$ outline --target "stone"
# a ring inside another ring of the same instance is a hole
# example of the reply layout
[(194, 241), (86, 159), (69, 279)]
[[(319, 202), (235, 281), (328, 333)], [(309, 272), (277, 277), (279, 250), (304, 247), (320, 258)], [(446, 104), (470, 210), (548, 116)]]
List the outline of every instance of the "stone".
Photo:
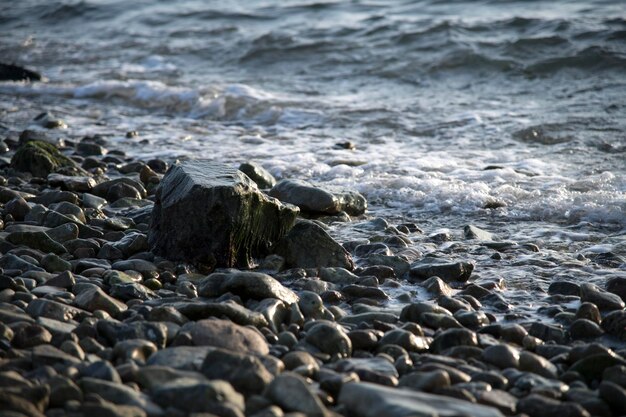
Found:
[(363, 195), (356, 191), (343, 191), (345, 192), (335, 193), (335, 195), (339, 202), (342, 211), (346, 212), (349, 216), (358, 216), (364, 214), (367, 209), (367, 201)]
[(224, 302), (199, 302), (177, 303), (176, 307), (179, 312), (191, 320), (199, 320), (214, 317), (225, 317), (235, 323), (243, 326), (266, 327), (269, 323), (262, 313), (250, 310), (232, 300)]
[(482, 360), (503, 369), (508, 368), (519, 368), (520, 353), (515, 349), (508, 345), (502, 344), (497, 344), (488, 347), (483, 350), (482, 356)]
[(618, 295), (623, 301), (626, 301), (626, 277), (622, 276), (614, 277), (608, 280), (606, 284), (606, 290), (611, 293)]
[(615, 415), (619, 415), (621, 416), (626, 414), (626, 390), (622, 387), (612, 382), (608, 381), (602, 381), (599, 386), (599, 396), (608, 404)]
[(219, 380), (211, 381), (199, 381), (193, 378), (179, 378), (151, 389), (151, 396), (157, 404), (161, 405), (163, 408), (174, 407), (186, 413), (207, 413), (216, 414), (222, 416), (243, 416), (243, 411), (245, 407), (244, 398), (241, 394), (237, 393), (228, 382)]
[(90, 315), (88, 312), (66, 304), (52, 300), (39, 298), (31, 301), (25, 311), (33, 318), (44, 317), (61, 321), (79, 320)]
[(140, 339), (127, 339), (115, 343), (113, 350), (112, 361), (119, 361), (122, 363), (132, 360), (143, 365), (152, 354), (156, 353), (158, 349), (154, 343), (148, 340)]
[(8, 391), (0, 390), (0, 409), (8, 417), (45, 417), (45, 414), (27, 399), (23, 398), (18, 394), (14, 394)]
[(584, 283), (580, 285), (580, 296), (582, 302), (589, 302), (594, 304), (601, 310), (622, 310), (626, 306), (623, 300), (617, 295), (603, 290), (594, 284), (588, 283)]
[(267, 343), (261, 334), (252, 329), (238, 325), (227, 320), (215, 319), (209, 319), (185, 324), (180, 330), (190, 332), (194, 345), (199, 346), (211, 346), (237, 352), (242, 352), (257, 353), (262, 355), (266, 355), (270, 352)]
[(519, 355), (519, 370), (534, 373), (546, 378), (556, 379), (558, 375), (557, 367), (547, 359), (534, 353), (524, 350), (522, 350)]
[(261, 394), (272, 380), (273, 376), (266, 368), (261, 361), (253, 355), (219, 349), (215, 349), (208, 353), (201, 367), (201, 371), (208, 379), (213, 380), (218, 379), (227, 381), (234, 387), (236, 391), (243, 394), (247, 397), (253, 394)]
[(427, 340), (423, 337), (418, 336), (406, 330), (400, 329), (395, 329), (385, 333), (378, 343), (379, 346), (383, 346), (389, 344), (400, 346), (409, 352), (421, 352), (427, 350), (429, 347)]
[(31, 209), (31, 208), (23, 197), (19, 196), (6, 203), (4, 207), (4, 211), (5, 215), (9, 214), (17, 221), (23, 221), (25, 217)]
[(276, 181), (272, 174), (270, 173), (258, 163), (252, 161), (248, 161), (241, 164), (238, 169), (245, 174), (252, 180), (255, 182), (260, 189), (269, 189), (273, 187), (276, 183)]
[(200, 372), (175, 369), (171, 367), (155, 365), (147, 365), (138, 368), (134, 373), (136, 382), (144, 389), (151, 390), (174, 380), (183, 378), (201, 381), (207, 380)]
[(491, 233), (477, 227), (473, 225), (466, 225), (463, 230), (465, 239), (472, 239), (482, 241), (492, 241), (496, 240), (495, 235)]
[(468, 402), (449, 397), (403, 389), (397, 389), (369, 383), (359, 383), (354, 382), (343, 385), (337, 402), (346, 408), (350, 416), (357, 417), (377, 417), (382, 416), (395, 417), (503, 417), (502, 413), (494, 408)]
[(349, 253), (338, 243), (320, 226), (314, 222), (301, 220), (297, 222), (293, 228), (281, 239), (276, 244), (272, 251), (284, 258), (287, 266), (293, 268), (310, 268), (333, 267), (344, 268), (348, 270), (353, 270), (355, 265)]
[(119, 374), (109, 361), (100, 360), (92, 363), (82, 369), (81, 370), (81, 376), (84, 377), (93, 378), (118, 384), (121, 383), (121, 378)]
[(602, 335), (604, 332), (597, 323), (590, 320), (584, 319), (577, 319), (571, 324), (569, 330), (571, 339), (594, 339)]
[(67, 168), (74, 169), (82, 173), (84, 173), (71, 159), (64, 155), (53, 145), (43, 141), (33, 140), (25, 143), (17, 150), (11, 161), (11, 166), (18, 171), (29, 172), (34, 176), (38, 177), (45, 178), (50, 174), (62, 168)]
[(173, 166), (164, 177), (157, 190), (148, 239), (154, 253), (175, 260), (193, 261), (212, 265), (230, 267), (239, 266), (250, 267), (252, 257), (261, 257), (267, 254), (269, 248), (291, 228), (298, 213), (297, 207), (283, 204), (261, 193), (253, 182), (244, 174), (227, 166), (204, 160), (194, 160)]
[(473, 264), (469, 262), (446, 263), (439, 260), (425, 258), (425, 260), (413, 264), (409, 272), (409, 277), (414, 280), (423, 280), (435, 276), (439, 277), (446, 282), (454, 282), (452, 281), (466, 282), (469, 278), (474, 268)]
[(126, 197), (138, 199), (146, 198), (147, 192), (141, 183), (130, 178), (126, 177), (122, 177), (111, 180), (102, 182), (94, 187), (91, 191), (94, 194), (99, 197), (104, 198), (110, 202), (115, 202), (120, 199)]
[(16, 245), (23, 245), (46, 253), (63, 254), (67, 252), (64, 246), (56, 242), (52, 239), (44, 232), (14, 232), (5, 237), (7, 241)]
[(328, 412), (323, 404), (316, 394), (310, 390), (309, 386), (301, 376), (292, 372), (285, 372), (274, 379), (267, 388), (265, 396), (284, 410), (290, 412), (300, 412), (311, 417), (326, 417)]
[(148, 413), (148, 415), (161, 415), (164, 411), (146, 395), (136, 391), (125, 385), (115, 383), (94, 378), (84, 377), (78, 383), (85, 395), (90, 394), (96, 394), (105, 400), (118, 405), (125, 405), (139, 407)]
[(8, 64), (0, 63), (0, 80), (17, 81), (42, 81), (42, 75), (32, 70), (19, 66), (12, 64)]
[(369, 358), (352, 358), (339, 360), (333, 364), (333, 369), (343, 373), (352, 372), (356, 373), (361, 381), (380, 383), (384, 385), (396, 385), (399, 375), (394, 364), (390, 362), (387, 358), (380, 356)]
[(126, 302), (132, 299), (147, 300), (158, 298), (157, 294), (145, 286), (135, 282), (127, 283), (113, 284), (110, 289), (110, 295), (116, 299), (121, 301)]
[(324, 305), (322, 300), (320, 296), (314, 292), (310, 291), (301, 291), (298, 303), (300, 310), (306, 318), (319, 318), (323, 315), (324, 309)]
[(97, 183), (92, 177), (86, 176), (71, 176), (54, 173), (52, 173), (47, 176), (48, 183), (53, 187), (58, 187), (63, 190), (77, 192), (89, 192), (95, 187)]
[(552, 282), (548, 288), (548, 294), (552, 295), (556, 294), (563, 295), (571, 295), (580, 296), (580, 285), (572, 282), (566, 281), (556, 281)]
[[(49, 272), (56, 272), (67, 273), (71, 274), (71, 263), (67, 261), (55, 254), (49, 253), (42, 258), (40, 265), (45, 268)], [(72, 284), (66, 287), (67, 281), (59, 278), (58, 282), (65, 285), (55, 285), (62, 288), (70, 288)], [(56, 284), (47, 282), (48, 285), (56, 286), (54, 285)]]
[(517, 404), (517, 411), (535, 417), (552, 417), (556, 415), (566, 417), (590, 417), (590, 415), (581, 405), (570, 402), (562, 402), (536, 394), (531, 394), (519, 400)]
[(325, 322), (321, 322), (313, 325), (306, 333), (305, 341), (321, 351), (330, 355), (338, 355), (341, 357), (349, 357), (352, 351), (352, 347), (350, 339), (344, 330), (340, 326), (333, 323)]
[(304, 181), (296, 180), (281, 180), (269, 191), (269, 195), (276, 198), (281, 201), (298, 206), (302, 211), (315, 213), (338, 214), (341, 210), (341, 204), (339, 200), (336, 196), (329, 192)]
[(56, 375), (47, 381), (50, 388), (50, 407), (62, 407), (69, 401), (83, 401), (83, 396), (81, 389), (70, 379), (59, 375)]
[(223, 294), (229, 292), (245, 299), (249, 299), (262, 300), (268, 298), (274, 298), (282, 301), (288, 304), (292, 304), (298, 301), (298, 296), (292, 291), (270, 276), (259, 272), (241, 271), (235, 270), (231, 272), (221, 273), (214, 273), (208, 276), (201, 281), (198, 287), (198, 294), (203, 297), (218, 297)]
[(605, 369), (615, 366), (622, 366), (626, 365), (626, 361), (617, 355), (611, 352), (604, 353), (599, 353), (588, 355), (580, 359), (570, 366), (568, 370), (569, 371), (577, 372), (588, 382), (601, 379), (603, 373)]
[(152, 341), (158, 348), (164, 348), (167, 340), (167, 327), (164, 323), (140, 321), (127, 322), (118, 322), (107, 320), (99, 320), (96, 325), (97, 330), (99, 335), (106, 339), (113, 345), (119, 341), (133, 339), (142, 339)]
[(450, 375), (444, 370), (431, 370), (433, 371), (416, 372), (412, 372), (402, 376), (399, 382), (399, 386), (418, 391), (434, 392), (442, 388), (449, 387), (451, 384)]
[(449, 285), (440, 278), (436, 276), (432, 276), (419, 284), (432, 294), (439, 296), (448, 296), (452, 295), (452, 290)]
[(215, 348), (209, 346), (171, 346), (161, 350), (151, 355), (146, 363), (150, 366), (166, 366), (175, 369), (181, 370), (198, 371), (201, 367), (208, 353)]
[(462, 328), (452, 328), (444, 331), (437, 335), (433, 340), (430, 347), (431, 351), (435, 353), (441, 353), (447, 349), (458, 346), (472, 346), (470, 347), (478, 346), (478, 339), (476, 333), (470, 330)]
[(601, 327), (605, 332), (614, 336), (622, 340), (626, 340), (626, 311), (621, 310), (613, 311), (605, 316), (601, 323)]
[(86, 289), (78, 294), (74, 300), (74, 304), (80, 308), (92, 312), (96, 310), (101, 310), (105, 311), (113, 316), (115, 316), (120, 313), (127, 310), (128, 307), (123, 303), (109, 296), (101, 289), (97, 287), (92, 287)]
[(14, 347), (25, 349), (39, 345), (50, 343), (52, 339), (52, 336), (50, 332), (42, 326), (37, 324), (31, 324), (16, 331), (11, 342)]

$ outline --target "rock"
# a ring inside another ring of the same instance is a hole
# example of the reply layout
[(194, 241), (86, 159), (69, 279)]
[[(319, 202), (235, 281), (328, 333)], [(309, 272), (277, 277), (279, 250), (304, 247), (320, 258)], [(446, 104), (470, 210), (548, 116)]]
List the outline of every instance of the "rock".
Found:
[(606, 286), (606, 290), (611, 293), (618, 295), (623, 301), (626, 301), (626, 277), (613, 277), (607, 281)]
[(102, 417), (146, 417), (147, 415), (145, 411), (140, 408), (135, 406), (121, 405), (115, 404), (105, 400), (98, 398), (98, 403), (88, 402), (81, 403), (79, 408), (81, 416)]
[(415, 416), (426, 417), (503, 417), (502, 413), (494, 408), (468, 402), (449, 397), (402, 389), (396, 389), (368, 383), (348, 383), (341, 388), (338, 403), (346, 408), (350, 416), (357, 417), (377, 417), (381, 416), (392, 417), (411, 417)]
[(626, 366), (622, 365), (617, 365), (611, 367), (605, 368), (602, 375), (602, 380), (605, 381), (612, 382), (621, 386), (622, 387), (626, 387)]
[(595, 304), (587, 302), (581, 304), (576, 313), (575, 317), (578, 319), (586, 319), (591, 321), (596, 324), (600, 324), (601, 320), (601, 315), (599, 310)]
[(176, 260), (194, 261), (212, 265), (231, 267), (236, 266), (250, 267), (251, 258), (264, 256), (271, 245), (285, 235), (293, 224), (298, 213), (297, 208), (283, 204), (262, 194), (251, 180), (241, 172), (217, 163), (199, 160), (186, 162), (172, 167), (164, 177), (156, 193), (149, 235), (149, 241), (155, 253)]
[(538, 338), (544, 341), (553, 341), (557, 343), (564, 343), (566, 340), (566, 336), (564, 331), (561, 327), (538, 322), (534, 322), (531, 326), (529, 330), (530, 335)]
[(386, 358), (379, 356), (370, 358), (355, 358), (343, 359), (334, 363), (333, 367), (336, 371), (344, 373), (350, 372), (354, 372), (359, 376), (360, 380), (388, 385), (396, 385), (399, 374), (394, 365)]
[(580, 287), (580, 293), (581, 301), (593, 303), (601, 310), (620, 310), (624, 309), (625, 305), (624, 301), (617, 295), (603, 290), (598, 287), (594, 284), (588, 283), (583, 283)]
[(52, 300), (39, 298), (31, 301), (25, 311), (33, 318), (44, 317), (65, 322), (66, 321), (82, 319), (83, 318), (90, 315), (87, 311), (76, 308), (69, 305)]
[(577, 319), (571, 324), (569, 329), (571, 338), (574, 339), (594, 339), (600, 336), (604, 333), (598, 324), (592, 321), (585, 319)]
[(95, 286), (86, 289), (77, 294), (74, 303), (78, 307), (86, 310), (92, 312), (96, 310), (102, 310), (114, 316), (124, 311), (128, 308), (125, 304), (109, 296), (101, 289)]
[(116, 343), (113, 349), (113, 362), (120, 361), (122, 364), (131, 360), (144, 365), (150, 356), (157, 352), (158, 348), (154, 343), (148, 340), (140, 339), (129, 339), (127, 340), (123, 340)]
[(20, 394), (14, 394), (8, 391), (0, 390), (0, 409), (8, 417), (45, 417), (45, 414), (34, 405), (27, 399), (21, 398)]
[(580, 296), (580, 285), (571, 282), (565, 281), (556, 281), (551, 283), (548, 289), (548, 293), (552, 295), (556, 294), (565, 295), (571, 295)]
[(246, 271), (235, 271), (231, 272), (223, 273), (214, 273), (208, 276), (201, 281), (198, 287), (198, 294), (203, 297), (218, 297), (223, 294), (229, 292), (245, 299), (251, 299), (260, 300), (268, 298), (274, 298), (282, 301), (288, 304), (292, 304), (298, 301), (298, 296), (292, 291), (270, 276), (262, 273)]
[(341, 357), (349, 357), (352, 351), (352, 347), (350, 339), (342, 328), (336, 324), (324, 322), (319, 323), (314, 325), (306, 332), (305, 341), (321, 351), (330, 355), (337, 355)]
[(252, 161), (248, 161), (241, 164), (238, 169), (245, 174), (256, 183), (259, 188), (264, 189), (268, 189), (273, 187), (276, 183), (275, 178), (265, 169), (259, 164)]
[(326, 417), (328, 412), (316, 394), (310, 390), (304, 379), (299, 375), (292, 372), (285, 372), (274, 379), (268, 387), (265, 396), (284, 410), (290, 412), (300, 412), (312, 417)]
[(556, 415), (564, 417), (590, 417), (590, 415), (583, 407), (578, 404), (570, 402), (562, 402), (536, 394), (532, 394), (519, 400), (517, 404), (517, 411), (535, 417), (552, 417)]
[(508, 368), (519, 368), (520, 353), (515, 349), (508, 345), (502, 344), (498, 344), (487, 347), (483, 351), (482, 356), (482, 360), (503, 369)]
[[(227, 382), (218, 380), (212, 381), (201, 381), (191, 378), (180, 378), (151, 389), (151, 397), (160, 405), (164, 408), (170, 407), (174, 407), (186, 413), (210, 413), (222, 416), (243, 416), (243, 411), (245, 407), (243, 396), (235, 391), (231, 385)], [(226, 415), (225, 409), (231, 411)]]
[(445, 370), (432, 370), (434, 371), (416, 372), (412, 372), (400, 377), (399, 386), (418, 391), (434, 392), (442, 388), (449, 387), (451, 384), (450, 377)]
[(558, 375), (557, 367), (550, 361), (543, 357), (528, 351), (522, 350), (519, 356), (519, 369), (522, 371), (531, 372), (546, 378), (556, 379)]
[(447, 349), (458, 346), (478, 346), (478, 339), (476, 333), (464, 328), (452, 328), (444, 331), (437, 335), (433, 340), (430, 347), (431, 351), (435, 353), (441, 353)]
[(324, 307), (321, 297), (317, 294), (311, 291), (301, 291), (298, 303), (300, 310), (306, 318), (319, 318), (323, 315)]
[(472, 225), (466, 225), (464, 228), (464, 235), (466, 239), (473, 239), (481, 241), (492, 241), (497, 240), (493, 234), (477, 227)]
[(139, 407), (144, 410), (150, 415), (161, 415), (164, 411), (148, 397), (144, 394), (136, 391), (129, 387), (124, 385), (98, 379), (85, 377), (80, 380), (79, 384), (84, 394), (97, 394), (105, 400), (118, 405), (126, 405)]
[(81, 370), (81, 376), (106, 381), (117, 384), (121, 383), (121, 378), (119, 374), (115, 368), (107, 361), (101, 360), (92, 363), (87, 366)]
[(269, 191), (269, 195), (276, 198), (281, 201), (298, 206), (302, 211), (315, 213), (338, 214), (341, 210), (341, 205), (336, 196), (331, 193), (304, 181), (296, 180), (281, 180)]
[(588, 355), (582, 358), (569, 367), (568, 371), (578, 372), (585, 380), (589, 382), (601, 379), (604, 370), (613, 366), (626, 365), (626, 361), (620, 357), (611, 352), (606, 353), (600, 353)]
[(138, 283), (133, 282), (131, 283), (127, 283), (113, 284), (110, 289), (110, 295), (115, 298), (124, 302), (126, 302), (132, 299), (147, 300), (153, 299), (158, 297), (154, 292), (145, 286)]
[(5, 81), (41, 81), (42, 79), (41, 74), (23, 67), (17, 66), (18, 65), (0, 63), (0, 80)]
[(80, 389), (71, 379), (58, 375), (57, 375), (47, 380), (50, 387), (50, 407), (62, 407), (69, 401), (82, 401), (83, 397), (82, 391)]
[(99, 197), (104, 198), (110, 202), (115, 202), (120, 199), (125, 198), (141, 199), (147, 197), (147, 192), (141, 183), (130, 178), (126, 177), (122, 177), (111, 180), (102, 182), (93, 188), (92, 193)]
[(142, 339), (151, 341), (160, 348), (164, 348), (167, 340), (167, 326), (163, 323), (156, 322), (136, 321), (125, 323), (106, 320), (99, 320), (96, 326), (99, 335), (108, 340), (111, 345), (114, 345), (116, 342), (131, 339)]
[(92, 190), (96, 185), (96, 181), (92, 178), (88, 176), (70, 176), (52, 173), (47, 176), (47, 180), (51, 187), (58, 187), (62, 189), (62, 190), (80, 192), (88, 192)]
[(443, 295), (446, 296), (450, 296), (452, 293), (452, 289), (440, 278), (436, 276), (432, 276), (423, 282), (420, 285), (433, 294), (439, 296)]
[(424, 280), (433, 276), (440, 277), (443, 281), (448, 282), (455, 281), (466, 282), (469, 278), (473, 270), (474, 266), (473, 264), (468, 262), (444, 263), (438, 260), (434, 260), (426, 258), (426, 260), (413, 264), (409, 272), (409, 276), (411, 279)]
[(428, 341), (423, 337), (417, 336), (409, 331), (401, 329), (395, 329), (385, 333), (377, 345), (382, 346), (389, 344), (400, 346), (409, 352), (422, 352), (428, 349)]
[(53, 145), (46, 142), (33, 140), (25, 143), (17, 150), (11, 161), (11, 166), (18, 171), (26, 172), (30, 172), (33, 176), (45, 178), (51, 173), (63, 168), (67, 168), (79, 170), (78, 166), (69, 158), (64, 155)]
[(275, 253), (283, 257), (288, 267), (301, 268), (339, 267), (349, 270), (353, 270), (355, 265), (349, 253), (326, 232), (321, 226), (309, 221), (298, 221), (285, 237), (279, 240), (273, 249)]
[(265, 355), (269, 353), (269, 349), (265, 340), (259, 333), (249, 328), (241, 326), (226, 320), (214, 319), (209, 319), (185, 324), (180, 331), (187, 331), (191, 334), (194, 345), (199, 346), (212, 346), (236, 352), (247, 352)]
[(46, 253), (63, 254), (67, 252), (64, 246), (54, 241), (44, 232), (14, 232), (6, 236), (6, 240), (16, 245), (23, 245)]
[(339, 201), (340, 206), (342, 211), (346, 212), (349, 216), (358, 216), (365, 213), (367, 209), (367, 201), (363, 195), (358, 192), (354, 191), (344, 191), (346, 192), (336, 193), (335, 195)]
[(599, 395), (610, 407), (613, 412), (617, 415), (626, 415), (626, 390), (622, 387), (614, 383), (607, 381), (602, 381), (599, 387)]
[(14, 336), (11, 342), (14, 347), (25, 349), (39, 345), (50, 343), (52, 339), (51, 333), (42, 326), (37, 324), (31, 324), (22, 328), (15, 332)]
[(251, 325), (257, 327), (266, 327), (269, 323), (262, 313), (252, 311), (231, 300), (224, 302), (200, 302), (180, 303), (176, 305), (180, 313), (192, 320), (199, 320), (214, 317), (225, 317), (233, 322), (243, 326)]
[(174, 369), (196, 371), (200, 369), (208, 353), (215, 348), (208, 346), (173, 346), (162, 349), (150, 356), (147, 362), (147, 365), (152, 366), (166, 366)]
[(243, 394), (247, 397), (253, 394), (261, 394), (273, 378), (272, 374), (268, 371), (261, 361), (252, 355), (228, 351), (221, 349), (215, 349), (208, 353), (201, 367), (201, 371), (209, 380), (219, 379), (227, 381), (239, 392)]
[[(54, 278), (45, 283), (48, 285), (69, 289), (73, 284), (68, 285), (68, 279), (66, 279), (71, 273), (71, 263), (52, 253), (49, 253), (42, 258), (40, 265), (45, 268), (49, 272), (59, 272), (63, 273), (57, 276), (63, 277), (55, 280)], [(57, 282), (62, 285), (55, 285), (56, 281)], [(48, 282), (52, 280), (55, 281)]]
[(25, 199), (20, 196), (18, 196), (5, 204), (4, 210), (5, 214), (10, 214), (15, 220), (19, 221), (23, 221), (25, 217), (31, 209)]
[(614, 336), (622, 340), (626, 340), (626, 311), (618, 310), (610, 313), (605, 316), (601, 323), (601, 327), (605, 332)]

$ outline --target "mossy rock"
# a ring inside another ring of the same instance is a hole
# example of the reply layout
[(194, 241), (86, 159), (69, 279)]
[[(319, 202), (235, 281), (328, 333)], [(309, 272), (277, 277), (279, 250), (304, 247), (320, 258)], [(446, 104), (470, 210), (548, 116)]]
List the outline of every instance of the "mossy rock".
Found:
[[(18, 171), (26, 172), (30, 172), (33, 176), (45, 178), (51, 173), (63, 168), (78, 168), (74, 161), (64, 155), (52, 144), (46, 142), (33, 140), (25, 143), (16, 152), (11, 161), (11, 166)], [(83, 170), (77, 169), (77, 173)]]

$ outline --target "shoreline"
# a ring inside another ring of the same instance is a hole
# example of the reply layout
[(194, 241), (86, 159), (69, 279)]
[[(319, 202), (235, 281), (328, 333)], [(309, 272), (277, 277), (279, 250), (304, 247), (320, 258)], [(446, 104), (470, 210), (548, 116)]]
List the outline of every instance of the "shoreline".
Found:
[[(523, 259), (543, 250), (536, 245), (503, 241), (476, 227), (463, 230), (463, 243), (456, 241), (460, 231), (420, 233), (419, 224), (390, 224), (381, 218), (362, 218), (334, 225), (339, 229), (354, 228), (363, 239), (340, 242), (358, 264), (353, 271), (328, 267), (280, 269), (280, 259), (266, 258), (258, 275), (232, 270), (205, 270), (153, 256), (148, 243), (150, 201), (168, 166), (164, 160), (131, 160), (97, 136), (77, 143), (65, 142), (64, 156), (77, 152), (81, 168), (60, 162), (56, 175), (31, 178), (5, 168), (0, 194), (3, 205), (1, 303), (0, 405), (26, 416), (88, 415), (97, 412), (115, 416), (174, 416), (205, 412), (220, 416), (341, 415), (372, 417), (394, 406), (398, 416), (409, 413), (499, 416), (503, 414), (541, 416), (567, 411), (571, 415), (621, 415), (626, 397), (626, 352), (625, 313), (626, 277), (614, 276), (608, 288), (556, 279), (545, 296), (552, 304), (533, 315), (519, 316), (507, 298), (507, 277), (492, 279), (480, 269), (458, 272), (462, 261), (498, 260), (508, 256)], [(50, 139), (35, 133), (22, 134), (22, 141), (5, 141), (11, 155), (30, 140)], [(445, 267), (433, 268), (423, 248), (435, 248)], [(618, 269), (621, 257), (604, 255), (592, 262)], [(232, 284), (212, 289), (218, 277)], [(249, 283), (254, 279), (264, 283), (265, 293)], [(50, 118), (48, 127), (59, 127), (63, 123)]]

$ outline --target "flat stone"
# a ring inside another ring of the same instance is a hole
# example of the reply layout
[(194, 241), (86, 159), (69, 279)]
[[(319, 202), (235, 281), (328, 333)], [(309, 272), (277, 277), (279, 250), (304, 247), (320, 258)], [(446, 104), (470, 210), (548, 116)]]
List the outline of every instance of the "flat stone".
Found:
[(336, 214), (341, 211), (341, 205), (339, 200), (336, 196), (329, 192), (304, 181), (296, 180), (281, 180), (269, 191), (269, 195), (278, 199), (281, 201), (292, 204), (299, 207), (303, 211), (317, 213)]
[(446, 263), (439, 260), (427, 259), (412, 265), (408, 275), (412, 279), (423, 280), (435, 276), (439, 277), (446, 282), (451, 282), (456, 281), (465, 282), (469, 279), (474, 267), (473, 263), (467, 262)]
[(391, 388), (369, 383), (348, 383), (341, 388), (338, 403), (344, 406), (353, 417), (377, 417), (381, 416), (394, 417), (503, 417), (502, 413), (494, 408), (468, 402), (449, 397), (402, 389)]
[(224, 273), (213, 273), (201, 281), (198, 287), (198, 295), (205, 297), (218, 297), (223, 294), (229, 292), (239, 296), (245, 299), (253, 299), (260, 300), (268, 298), (274, 298), (282, 301), (288, 304), (292, 304), (298, 302), (298, 296), (292, 291), (270, 276), (262, 273), (245, 271), (235, 271)]
[(49, 299), (34, 299), (29, 304), (25, 311), (33, 318), (44, 317), (61, 321), (68, 321), (76, 319), (79, 320), (92, 314), (84, 310)]
[(155, 253), (176, 260), (195, 261), (211, 265), (230, 267), (238, 266), (247, 267), (251, 266), (251, 257), (261, 257), (267, 253), (272, 244), (286, 234), (293, 224), (298, 213), (297, 207), (283, 204), (261, 193), (254, 182), (241, 172), (224, 165), (204, 160), (194, 160), (173, 166), (164, 177), (156, 193), (149, 236), (149, 241)]
[(125, 304), (109, 296), (101, 289), (97, 287), (91, 287), (79, 293), (74, 300), (74, 304), (79, 307), (91, 312), (98, 310), (102, 310), (114, 316), (124, 311), (128, 308)]
[(79, 385), (85, 394), (93, 393), (98, 395), (104, 399), (118, 405), (126, 405), (139, 407), (144, 410), (150, 415), (159, 415), (163, 414), (163, 410), (146, 395), (140, 392), (134, 390), (128, 386), (98, 379), (85, 377), (79, 381)]
[(196, 371), (200, 370), (206, 355), (215, 348), (211, 346), (173, 346), (162, 349), (150, 356), (147, 362), (147, 365), (152, 366), (166, 366), (174, 369), (183, 370)]

